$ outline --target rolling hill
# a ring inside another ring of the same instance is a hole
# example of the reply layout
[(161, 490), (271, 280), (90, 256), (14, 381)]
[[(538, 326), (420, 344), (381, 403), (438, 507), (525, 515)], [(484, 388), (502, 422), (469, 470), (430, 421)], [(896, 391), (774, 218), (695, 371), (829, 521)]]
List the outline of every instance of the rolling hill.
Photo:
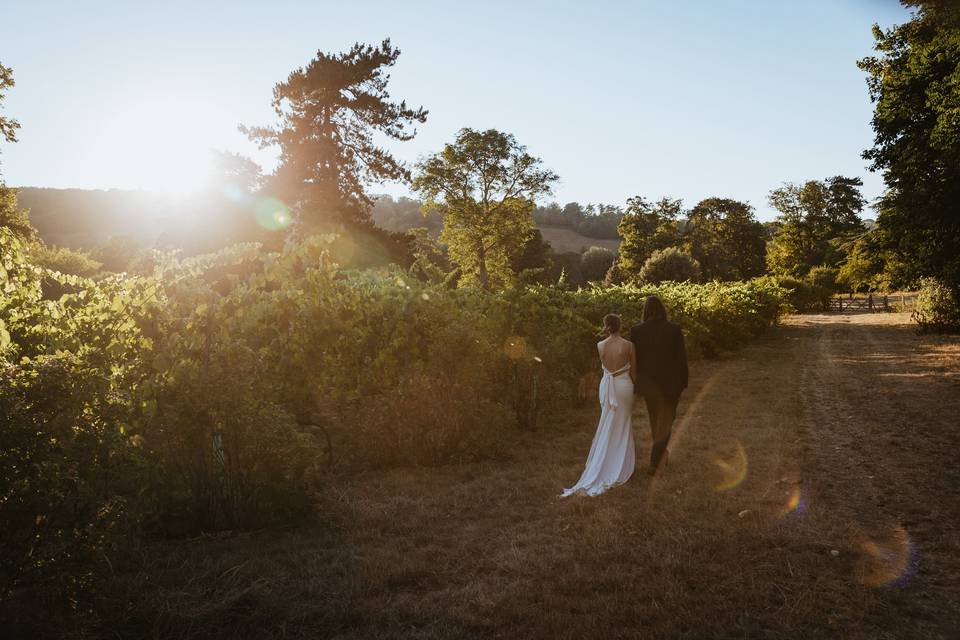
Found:
[[(208, 246), (222, 238), (218, 231), (225, 224), (236, 223), (237, 211), (216, 194), (204, 194), (187, 197), (136, 190), (97, 190), (20, 187), (18, 194), (20, 206), (29, 210), (30, 220), (47, 243), (79, 249), (92, 249), (102, 245), (112, 236), (129, 236), (145, 247), (181, 247), (184, 243)], [(373, 212), (373, 220), (390, 231), (402, 231), (415, 226), (426, 226), (439, 233), (440, 219), (425, 219), (419, 212), (419, 202), (404, 198), (395, 201), (388, 197), (379, 197)], [(594, 245), (616, 251), (620, 240), (591, 238), (566, 227), (541, 226), (542, 237), (559, 253), (570, 252), (580, 253)]]

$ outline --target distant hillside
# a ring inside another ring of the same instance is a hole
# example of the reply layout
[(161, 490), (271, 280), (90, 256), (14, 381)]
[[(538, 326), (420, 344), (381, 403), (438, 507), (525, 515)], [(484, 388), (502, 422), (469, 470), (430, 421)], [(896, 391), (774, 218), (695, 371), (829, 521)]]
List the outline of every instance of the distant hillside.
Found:
[[(47, 243), (71, 248), (92, 249), (102, 245), (112, 236), (129, 236), (145, 247), (183, 248), (189, 251), (210, 250), (223, 245), (226, 239), (224, 231), (251, 222), (241, 219), (245, 214), (235, 205), (216, 194), (181, 196), (136, 190), (94, 190), (21, 187), (17, 198), (22, 208), (28, 209), (31, 221)], [(371, 214), (375, 223), (390, 231), (404, 231), (416, 227), (427, 227), (436, 235), (443, 224), (437, 214), (425, 217), (420, 213), (420, 203), (414, 199), (378, 196)], [(580, 252), (592, 246), (600, 246), (616, 251), (620, 240), (590, 238), (569, 228), (542, 225), (542, 237), (558, 252)]]
[(540, 229), (543, 239), (551, 245), (556, 252), (575, 252), (579, 253), (593, 246), (603, 247), (616, 252), (620, 243), (620, 239), (601, 239), (585, 236), (568, 228), (540, 226)]
[(23, 187), (18, 190), (18, 201), (21, 207), (29, 210), (29, 218), (47, 243), (76, 248), (90, 248), (101, 245), (111, 236), (129, 236), (146, 246), (153, 246), (159, 239), (186, 205), (169, 196), (133, 190), (94, 190)]

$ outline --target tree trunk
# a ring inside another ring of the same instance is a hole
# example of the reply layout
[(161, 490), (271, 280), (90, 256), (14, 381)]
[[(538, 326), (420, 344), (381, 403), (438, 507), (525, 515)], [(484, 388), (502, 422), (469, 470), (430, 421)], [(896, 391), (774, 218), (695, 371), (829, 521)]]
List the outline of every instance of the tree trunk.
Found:
[(482, 287), (485, 291), (489, 289), (489, 278), (486, 263), (486, 252), (482, 244), (478, 248), (478, 276)]

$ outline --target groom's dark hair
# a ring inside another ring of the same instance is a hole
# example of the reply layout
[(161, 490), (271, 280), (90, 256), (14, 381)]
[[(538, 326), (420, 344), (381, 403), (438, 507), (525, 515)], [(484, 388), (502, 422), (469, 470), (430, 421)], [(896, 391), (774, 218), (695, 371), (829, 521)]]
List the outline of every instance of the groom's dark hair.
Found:
[(656, 295), (651, 295), (646, 298), (643, 309), (643, 322), (653, 319), (667, 320), (667, 313), (665, 307), (660, 299)]

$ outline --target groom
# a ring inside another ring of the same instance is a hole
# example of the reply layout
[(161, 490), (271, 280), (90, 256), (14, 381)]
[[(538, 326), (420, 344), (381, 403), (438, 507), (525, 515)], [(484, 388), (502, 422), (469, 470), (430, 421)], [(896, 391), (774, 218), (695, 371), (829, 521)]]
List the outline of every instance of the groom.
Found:
[(666, 309), (658, 297), (650, 296), (645, 299), (643, 311), (643, 322), (631, 328), (630, 339), (634, 343), (637, 363), (635, 392), (643, 395), (649, 416), (653, 443), (651, 454), (649, 474), (654, 476), (667, 462), (667, 449), (681, 393), (688, 386), (688, 371), (684, 338), (681, 328), (667, 319)]

